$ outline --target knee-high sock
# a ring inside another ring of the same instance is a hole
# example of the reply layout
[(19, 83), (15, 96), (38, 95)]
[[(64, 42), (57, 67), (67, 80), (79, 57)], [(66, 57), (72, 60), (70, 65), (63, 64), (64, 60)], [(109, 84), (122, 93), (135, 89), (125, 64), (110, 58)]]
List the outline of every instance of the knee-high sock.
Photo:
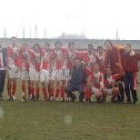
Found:
[(11, 82), (8, 80), (7, 86), (8, 96), (11, 96)]
[(90, 99), (91, 95), (90, 89), (89, 88), (85, 88), (85, 99), (88, 100)]
[(54, 95), (54, 88), (52, 87), (50, 87), (50, 97), (53, 97)]
[(16, 86), (17, 86), (15, 81), (13, 81), (12, 88), (12, 96), (14, 96), (16, 91)]
[(46, 87), (43, 87), (43, 91), (44, 99), (47, 99), (47, 91)]
[(64, 95), (65, 91), (64, 90), (64, 86), (61, 86), (61, 98), (65, 99), (64, 98)]
[(22, 93), (26, 94), (24, 93), (26, 93), (26, 89), (25, 84), (26, 83), (22, 82)]
[(56, 93), (55, 97), (58, 98), (59, 96), (59, 89), (57, 87), (56, 92)]
[(36, 87), (36, 96), (39, 96), (39, 87)]

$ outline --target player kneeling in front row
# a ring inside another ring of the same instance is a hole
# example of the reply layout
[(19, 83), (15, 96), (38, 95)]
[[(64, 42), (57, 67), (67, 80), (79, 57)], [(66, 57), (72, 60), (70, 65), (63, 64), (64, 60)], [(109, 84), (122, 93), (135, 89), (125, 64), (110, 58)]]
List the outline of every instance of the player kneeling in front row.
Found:
[(111, 95), (112, 97), (111, 96), (111, 101), (112, 103), (116, 103), (117, 101), (117, 97), (119, 93), (119, 88), (117, 87), (117, 83), (115, 81), (115, 75), (112, 75), (111, 68), (107, 68), (105, 75), (104, 74), (104, 79), (105, 91), (107, 95)]
[(76, 59), (75, 62), (75, 64), (72, 70), (71, 77), (71, 79), (68, 85), (65, 90), (67, 94), (72, 100), (73, 101), (75, 101), (76, 97), (73, 93), (74, 91), (78, 91), (80, 93), (79, 97), (79, 101), (82, 102), (84, 97), (84, 84), (86, 77), (86, 73), (85, 73), (82, 65), (80, 60), (78, 59)]
[(93, 93), (95, 94), (95, 99), (96, 97), (97, 102), (105, 102), (106, 100), (106, 92), (104, 90), (104, 78), (103, 74), (99, 71), (99, 64), (97, 63), (95, 63), (93, 67), (93, 71), (92, 82), (92, 88), (91, 88)]

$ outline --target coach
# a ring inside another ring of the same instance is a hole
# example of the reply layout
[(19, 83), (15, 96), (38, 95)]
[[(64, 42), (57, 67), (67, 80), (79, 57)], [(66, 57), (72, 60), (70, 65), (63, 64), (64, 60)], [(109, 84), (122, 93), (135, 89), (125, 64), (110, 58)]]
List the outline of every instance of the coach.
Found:
[(71, 73), (71, 79), (68, 85), (65, 90), (65, 91), (70, 98), (71, 96), (72, 101), (75, 101), (76, 97), (73, 93), (74, 91), (78, 91), (80, 93), (79, 97), (79, 101), (82, 102), (84, 97), (84, 84), (86, 77), (86, 73), (84, 71), (83, 66), (80, 60), (78, 59), (76, 59), (75, 62), (75, 64)]
[(7, 57), (6, 48), (2, 47), (2, 44), (0, 40), (0, 101), (3, 100), (3, 96), (4, 86), (5, 81), (6, 69), (6, 63), (7, 59), (6, 61)]

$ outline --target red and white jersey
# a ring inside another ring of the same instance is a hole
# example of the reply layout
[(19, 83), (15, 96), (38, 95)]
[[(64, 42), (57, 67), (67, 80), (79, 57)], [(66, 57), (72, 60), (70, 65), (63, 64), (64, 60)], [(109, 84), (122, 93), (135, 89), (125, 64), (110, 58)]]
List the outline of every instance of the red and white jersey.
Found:
[(85, 63), (87, 67), (89, 67), (93, 64), (97, 62), (97, 57), (94, 53), (90, 54), (88, 52), (85, 52), (84, 56), (83, 54), (83, 60)]
[(107, 89), (109, 87), (112, 86), (112, 83), (115, 82), (115, 81), (112, 75), (106, 75), (106, 77), (104, 79), (104, 84)]
[(104, 79), (103, 75), (99, 70), (97, 73), (93, 72), (92, 81), (93, 79), (93, 86), (99, 89), (102, 88), (104, 88)]
[(42, 69), (49, 70), (50, 70), (51, 60), (51, 51), (42, 51), (41, 60), (40, 68)]
[(13, 47), (13, 48), (9, 46), (7, 49), (7, 54), (8, 62), (7, 63), (8, 67), (14, 66), (21, 67), (21, 62), (20, 49), (17, 47)]
[(99, 54), (98, 52), (94, 55), (96, 55), (97, 61), (99, 65), (100, 69), (101, 72), (104, 73), (105, 73), (105, 63), (106, 57), (106, 53)]
[(34, 52), (34, 51), (30, 49), (29, 52), (29, 67), (30, 67), (36, 70), (36, 71), (40, 71), (40, 67), (41, 57), (41, 53), (39, 52)]
[(29, 71), (29, 60), (28, 62), (29, 58), (29, 53), (27, 49), (25, 50), (26, 49), (20, 51), (21, 61), (21, 68), (22, 70), (26, 70)]
[(62, 50), (53, 50), (52, 61), (51, 62), (51, 66), (52, 70), (58, 69), (56, 70), (60, 69), (58, 70), (62, 69), (63, 63), (63, 54)]

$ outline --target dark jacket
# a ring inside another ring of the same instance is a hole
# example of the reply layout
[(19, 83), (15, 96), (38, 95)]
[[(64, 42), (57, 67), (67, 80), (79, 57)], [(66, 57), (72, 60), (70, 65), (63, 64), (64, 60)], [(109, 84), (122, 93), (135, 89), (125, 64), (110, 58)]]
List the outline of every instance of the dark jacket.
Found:
[(84, 83), (86, 78), (86, 74), (84, 70), (82, 64), (81, 66), (77, 68), (77, 67), (74, 66), (71, 74), (72, 78), (71, 80), (71, 84), (74, 84), (79, 85)]
[(2, 53), (3, 55), (4, 67), (8, 66), (7, 65), (7, 49), (2, 47)]

